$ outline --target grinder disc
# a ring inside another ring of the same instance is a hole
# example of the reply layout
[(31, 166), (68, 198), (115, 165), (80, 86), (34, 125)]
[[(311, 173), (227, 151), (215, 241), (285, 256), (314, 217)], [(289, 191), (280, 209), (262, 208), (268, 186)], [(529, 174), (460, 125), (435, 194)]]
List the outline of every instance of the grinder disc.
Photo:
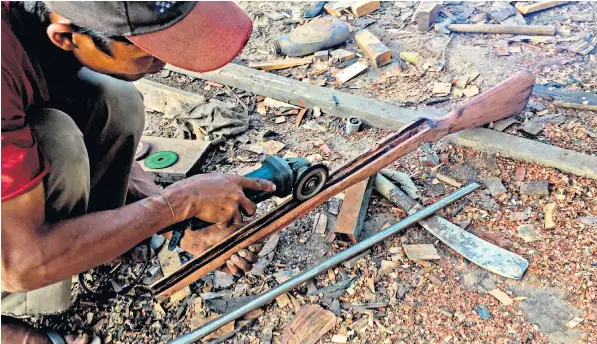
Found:
[(159, 151), (148, 156), (144, 161), (145, 166), (152, 169), (159, 169), (166, 168), (173, 165), (177, 162), (178, 158), (178, 154), (172, 151)]
[(321, 191), (328, 179), (329, 172), (327, 166), (320, 164), (309, 167), (303, 174), (302, 174), (297, 182), (293, 192), (294, 199), (301, 201), (306, 200), (314, 196)]

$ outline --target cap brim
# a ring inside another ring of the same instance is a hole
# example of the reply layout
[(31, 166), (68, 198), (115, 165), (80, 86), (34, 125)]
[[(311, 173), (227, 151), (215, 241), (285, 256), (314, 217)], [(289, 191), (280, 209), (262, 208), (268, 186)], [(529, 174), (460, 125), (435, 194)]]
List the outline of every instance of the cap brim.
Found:
[(242, 50), (251, 33), (252, 23), (249, 17), (233, 2), (223, 2), (199, 1), (191, 11), (180, 21), (166, 29), (142, 35), (126, 37), (133, 43), (159, 59), (174, 66), (184, 69), (197, 72), (204, 72), (214, 70), (224, 66), (235, 58)]

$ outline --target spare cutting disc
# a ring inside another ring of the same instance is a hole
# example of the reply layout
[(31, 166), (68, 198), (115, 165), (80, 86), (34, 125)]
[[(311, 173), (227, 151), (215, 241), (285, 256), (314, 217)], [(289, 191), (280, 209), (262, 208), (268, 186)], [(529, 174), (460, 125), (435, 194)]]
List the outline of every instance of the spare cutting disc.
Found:
[(152, 154), (147, 157), (144, 161), (145, 166), (152, 169), (161, 169), (169, 167), (175, 164), (178, 160), (178, 154), (172, 151), (159, 151)]

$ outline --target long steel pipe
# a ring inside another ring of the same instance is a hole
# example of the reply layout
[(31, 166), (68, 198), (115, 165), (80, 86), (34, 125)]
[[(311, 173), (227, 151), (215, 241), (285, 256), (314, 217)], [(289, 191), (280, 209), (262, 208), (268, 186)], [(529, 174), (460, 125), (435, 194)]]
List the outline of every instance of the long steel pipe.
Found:
[(355, 256), (382, 241), (396, 234), (419, 221), (432, 215), (441, 209), (467, 195), (481, 186), (476, 183), (472, 183), (435, 203), (425, 208), (418, 211), (395, 224), (380, 232), (335, 255), (322, 263), (262, 294), (252, 301), (237, 309), (221, 316), (192, 331), (169, 342), (171, 344), (188, 344), (196, 342), (205, 336), (226, 324), (241, 317), (251, 311), (261, 307), (282, 294), (287, 292), (327, 270)]

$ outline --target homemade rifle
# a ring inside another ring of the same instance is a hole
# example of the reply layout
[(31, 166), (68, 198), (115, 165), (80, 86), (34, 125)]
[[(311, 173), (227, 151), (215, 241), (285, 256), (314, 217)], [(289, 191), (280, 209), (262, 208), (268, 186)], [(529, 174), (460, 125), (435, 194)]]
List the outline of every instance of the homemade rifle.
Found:
[(235, 253), (263, 239), (280, 230), (340, 192), (377, 172), (418, 147), (423, 142), (434, 142), (447, 135), (462, 130), (479, 126), (520, 113), (526, 105), (534, 84), (534, 77), (530, 72), (520, 71), (447, 115), (434, 119), (422, 118), (405, 127), (398, 132), (389, 136), (369, 151), (354, 159), (330, 174), (327, 183), (315, 196), (303, 201), (291, 199), (269, 212), (247, 224), (199, 256), (191, 260), (174, 273), (159, 280), (150, 287), (156, 296), (167, 297), (221, 266)]

